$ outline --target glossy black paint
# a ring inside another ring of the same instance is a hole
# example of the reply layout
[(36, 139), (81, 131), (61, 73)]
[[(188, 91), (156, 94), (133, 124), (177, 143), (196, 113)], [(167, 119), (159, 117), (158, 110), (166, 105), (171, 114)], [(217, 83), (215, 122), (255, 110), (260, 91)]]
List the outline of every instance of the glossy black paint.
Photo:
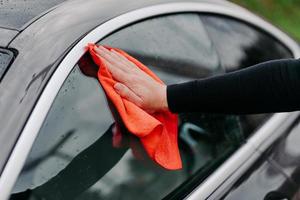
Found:
[(40, 1), (34, 0), (23, 0), (25, 1), (17, 0), (12, 1), (6, 0), (1, 0), (0, 3), (0, 27), (3, 27), (20, 30), (24, 25), (37, 16), (41, 14), (54, 6), (59, 4), (66, 0), (38, 0)]
[[(266, 160), (265, 157), (261, 157), (258, 161), (256, 161), (254, 165), (237, 181), (233, 187), (229, 189), (227, 194), (226, 194), (220, 199), (229, 200), (254, 200), (252, 199), (259, 200), (274, 200), (276, 199), (267, 198), (271, 192), (276, 192), (276, 193), (284, 195), (284, 197), (290, 197), (285, 193), (289, 190), (294, 191), (296, 190), (296, 186), (284, 176), (279, 168), (275, 167)], [(287, 187), (283, 191), (279, 191), (278, 189), (284, 182)]]
[(299, 167), (296, 166), (300, 164), (299, 156), (291, 156), (284, 148), (291, 148), (295, 151), (299, 151), (297, 147), (300, 140), (293, 140), (294, 144), (287, 145), (287, 142), (294, 137), (293, 139), (299, 138), (299, 118), (296, 120), (287, 120), (278, 131), (282, 133), (280, 137), (265, 151), (257, 150), (261, 155), (259, 159), (239, 177), (237, 181), (232, 182), (228, 181), (226, 190), (220, 191), (221, 195), (220, 199), (236, 200), (241, 199), (245, 200), (256, 199), (272, 200), (287, 199), (299, 199), (299, 190), (300, 178)]
[[(64, 56), (78, 40), (95, 27), (112, 18), (126, 12), (148, 6), (171, 2), (185, 2), (181, 0), (154, 0), (140, 1), (130, 0), (122, 1), (123, 5), (121, 7), (119, 0), (72, 0), (64, 3), (54, 9), (36, 21), (22, 32), (9, 46), (9, 48), (17, 49), (20, 53), (4, 77), (0, 85), (0, 114), (1, 118), (0, 123), (0, 144), (1, 148), (0, 167), (1, 172), (15, 143), (38, 98), (49, 79), (59, 63)], [(194, 2), (205, 2), (200, 0)], [(215, 1), (208, 1), (212, 3)]]
[[(300, 124), (298, 119), (295, 125), (281, 137), (275, 142), (272, 145), (269, 149), (269, 153), (268, 158), (273, 165), (278, 167), (287, 178), (287, 180), (279, 186), (277, 190), (286, 192), (290, 197), (296, 199), (300, 199), (300, 150), (299, 146), (300, 136), (299, 131), (300, 133)], [(295, 190), (288, 190), (289, 186), (288, 182), (292, 182), (296, 186)]]
[[(0, 144), (1, 148), (0, 167), (0, 174), (5, 164), (7, 159), (35, 104), (49, 79), (61, 60), (77, 41), (93, 28), (106, 21), (125, 12), (139, 8), (160, 3), (173, 2), (182, 2), (179, 0), (148, 0), (144, 2), (140, 1), (129, 0), (123, 1), (123, 5), (119, 7), (119, 0), (71, 0), (57, 7), (35, 22), (21, 33), (8, 47), (19, 50), (19, 55), (0, 84)], [(268, 187), (269, 191), (280, 188), (283, 185), (296, 191), (296, 185), (299, 175), (297, 165), (293, 162), (293, 171), (289, 172), (288, 166), (283, 165), (281, 161), (276, 160), (278, 156), (271, 157), (273, 151), (271, 151), (255, 163), (255, 164), (233, 187), (231, 192), (224, 196), (224, 199), (240, 199), (245, 196), (244, 189), (249, 189), (249, 194), (254, 194), (259, 198), (250, 198), (253, 199), (258, 199), (268, 194), (261, 189), (266, 189), (262, 185)], [(3, 44), (7, 45), (11, 39), (0, 40), (0, 42), (4, 41)], [(290, 180), (284, 175), (291, 175), (293, 180)], [(285, 145), (279, 146), (278, 146), (279, 153)], [(10, 35), (17, 34), (17, 30), (6, 35)], [(254, 185), (258, 191), (249, 188)], [(288, 157), (292, 160), (293, 156)]]

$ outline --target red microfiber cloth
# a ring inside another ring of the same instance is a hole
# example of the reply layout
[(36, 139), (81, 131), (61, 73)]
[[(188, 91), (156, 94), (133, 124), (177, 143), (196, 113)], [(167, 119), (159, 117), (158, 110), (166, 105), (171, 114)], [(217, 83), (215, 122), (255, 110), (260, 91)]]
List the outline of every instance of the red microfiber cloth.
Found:
[[(180, 169), (182, 168), (182, 164), (179, 151), (177, 138), (178, 134), (178, 116), (168, 111), (163, 111), (151, 114), (148, 113), (133, 103), (123, 98), (115, 91), (113, 86), (117, 83), (111, 75), (102, 59), (96, 52), (94, 48), (98, 46), (94, 44), (88, 44), (87, 48), (92, 57), (93, 60), (99, 68), (98, 71), (98, 78), (108, 98), (116, 109), (128, 131), (139, 138), (146, 152), (150, 158), (163, 167), (170, 170)], [(113, 49), (121, 54), (154, 79), (160, 83), (164, 84), (156, 75), (143, 64), (120, 49), (104, 46), (109, 50)]]

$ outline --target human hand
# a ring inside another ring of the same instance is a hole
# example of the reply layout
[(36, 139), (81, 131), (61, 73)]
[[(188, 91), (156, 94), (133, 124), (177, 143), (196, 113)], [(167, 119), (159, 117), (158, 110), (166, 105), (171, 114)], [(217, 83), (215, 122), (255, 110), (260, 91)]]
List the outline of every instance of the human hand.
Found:
[(95, 48), (96, 53), (100, 56), (115, 80), (118, 82), (114, 86), (115, 91), (121, 96), (126, 99), (150, 113), (168, 109), (166, 91), (166, 85), (158, 82), (122, 55), (113, 49), (109, 50), (101, 46), (97, 47), (99, 48)]

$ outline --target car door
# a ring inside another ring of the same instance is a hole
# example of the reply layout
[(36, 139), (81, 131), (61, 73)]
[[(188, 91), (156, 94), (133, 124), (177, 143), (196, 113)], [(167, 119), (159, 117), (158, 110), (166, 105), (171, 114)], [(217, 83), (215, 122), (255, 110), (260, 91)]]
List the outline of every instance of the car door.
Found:
[[(263, 30), (261, 30), (251, 25), (233, 18), (208, 14), (209, 15), (202, 15), (201, 18), (216, 48), (221, 61), (222, 65), (226, 70), (226, 72), (230, 72), (245, 68), (260, 63), (276, 59), (280, 59), (293, 58), (294, 56), (291, 50), (284, 44)], [(259, 115), (247, 115), (241, 116), (242, 124), (246, 135), (249, 136), (266, 120), (272, 115), (270, 114), (261, 114)]]
[(247, 166), (246, 170), (239, 175), (236, 180), (228, 180), (221, 189), (215, 192), (209, 199), (222, 199), (226, 200), (243, 199), (248, 200), (252, 199), (275, 200), (293, 200), (299, 199), (299, 169), (298, 165), (299, 161), (299, 154), (297, 153), (299, 144), (298, 140), (290, 141), (293, 139), (297, 139), (299, 134), (299, 118), (300, 117), (288, 120), (287, 122), (280, 124), (281, 128), (274, 132), (275, 136), (278, 132), (280, 136), (266, 149), (261, 147), (258, 151), (260, 154), (257, 160), (252, 164)]
[[(99, 26), (79, 42), (64, 59), (49, 82), (24, 130), (20, 140), (27, 136), (34, 139), (35, 129), (39, 131), (22, 171), (13, 190), (11, 199), (37, 197), (42, 197), (50, 199), (92, 199), (103, 198), (112, 199), (116, 198), (125, 199), (139, 198), (152, 199), (166, 198), (170, 199), (183, 198), (195, 188), (210, 179), (224, 162), (245, 142), (245, 130), (241, 123), (241, 116), (185, 113), (180, 114), (179, 135), (179, 142), (184, 168), (179, 171), (165, 171), (146, 158), (140, 159), (142, 151), (127, 147), (117, 148), (112, 145), (113, 141), (114, 121), (112, 117), (103, 92), (98, 82), (89, 71), (81, 66), (86, 57), (80, 58), (82, 49), (87, 42), (96, 41), (124, 49), (147, 65), (164, 80), (167, 84), (206, 77), (225, 72), (216, 48), (203, 24), (203, 20), (196, 13), (185, 13), (189, 10), (206, 10), (199, 4), (177, 5), (167, 5), (163, 8), (169, 11), (165, 15), (158, 9), (154, 13), (152, 8), (135, 12)], [(177, 9), (185, 12), (173, 16)], [(209, 192), (222, 182), (216, 182), (215, 186), (211, 186)], [(228, 8), (224, 13), (231, 13)], [(137, 14), (146, 16), (139, 18)], [(47, 118), (42, 118), (47, 112)], [(41, 120), (42, 127), (38, 128)], [(112, 29), (113, 25), (119, 28)], [(52, 104), (50, 111), (47, 108)], [(224, 174), (224, 179), (229, 174)]]
[[(194, 113), (181, 113), (179, 127), (179, 145), (183, 163), (183, 169), (174, 171), (168, 171), (158, 166), (145, 156), (143, 150), (139, 146), (137, 138), (132, 137), (136, 145), (118, 147), (114, 146), (114, 139), (113, 135), (115, 123), (103, 92), (92, 69), (92, 63), (88, 63), (88, 55), (84, 55), (74, 67), (68, 76), (55, 99), (34, 143), (21, 173), (13, 190), (11, 199), (23, 197), (37, 197), (49, 199), (153, 199), (172, 198), (182, 198), (218, 168), (244, 141), (243, 133), (237, 116)], [(152, 70), (167, 84), (177, 83), (210, 76), (224, 72), (215, 50), (198, 14), (194, 13), (165, 15), (147, 19), (127, 26), (102, 39), (98, 43), (121, 48), (137, 58)]]
[[(263, 145), (257, 143), (258, 149), (257, 161), (248, 166), (246, 170), (238, 175), (232, 175), (239, 177), (234, 181), (228, 181), (208, 199), (264, 199), (268, 200), (275, 199), (289, 199), (296, 198), (299, 187), (299, 171), (296, 166), (299, 161), (297, 154), (292, 156), (290, 152), (296, 150), (299, 144), (297, 138), (297, 132), (299, 129), (298, 120), (295, 116), (284, 122), (280, 122), (279, 128), (275, 131), (265, 130), (265, 132), (270, 131), (270, 136)], [(266, 32), (239, 20), (227, 17), (223, 17), (215, 15), (202, 15), (201, 18), (218, 52), (223, 67), (229, 72), (237, 70), (270, 60), (292, 58), (294, 57), (291, 50), (284, 44)], [(262, 114), (260, 115), (244, 115), (239, 117), (246, 137), (250, 137), (267, 120), (274, 114)], [(293, 142), (293, 144), (288, 144), (288, 141)], [(274, 135), (278, 136), (274, 140)], [(293, 171), (289, 168), (293, 166)]]

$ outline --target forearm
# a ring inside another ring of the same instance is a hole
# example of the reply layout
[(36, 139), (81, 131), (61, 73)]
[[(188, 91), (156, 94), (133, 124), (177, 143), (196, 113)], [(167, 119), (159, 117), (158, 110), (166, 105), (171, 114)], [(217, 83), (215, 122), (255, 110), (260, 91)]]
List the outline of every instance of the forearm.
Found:
[(238, 114), (264, 113), (277, 112), (283, 112), (300, 110), (300, 60), (295, 60), (290, 59), (286, 60), (280, 60), (268, 62), (256, 65), (252, 67), (231, 73), (213, 77), (180, 84), (171, 85), (167, 87), (167, 98), (169, 109), (173, 112), (206, 112), (215, 113)]

